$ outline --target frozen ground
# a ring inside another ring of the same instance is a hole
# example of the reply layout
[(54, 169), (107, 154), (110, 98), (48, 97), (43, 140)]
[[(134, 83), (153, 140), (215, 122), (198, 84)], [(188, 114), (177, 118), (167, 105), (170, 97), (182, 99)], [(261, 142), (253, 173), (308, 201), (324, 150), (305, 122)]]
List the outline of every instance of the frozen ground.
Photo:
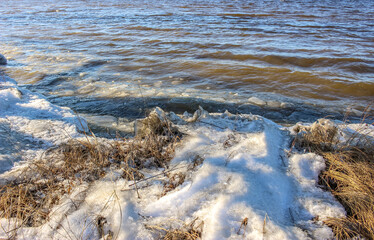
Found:
[[(51, 212), (49, 221), (38, 228), (22, 228), (18, 230), (18, 239), (98, 239), (100, 230), (108, 239), (110, 235), (115, 239), (156, 239), (164, 229), (182, 228), (188, 225), (202, 231), (202, 239), (329, 239), (333, 237), (331, 230), (321, 222), (328, 217), (344, 216), (345, 212), (341, 205), (327, 192), (318, 187), (317, 181), (318, 173), (325, 167), (323, 158), (313, 154), (296, 152), (288, 153), (292, 128), (284, 128), (261, 116), (249, 115), (213, 114), (200, 109), (193, 115), (188, 113), (178, 116), (172, 113), (167, 113), (168, 118), (186, 135), (176, 150), (176, 155), (170, 165), (170, 174), (176, 175), (180, 173), (186, 175), (183, 183), (165, 194), (163, 190), (166, 174), (157, 175), (166, 169), (148, 169), (143, 172), (146, 177), (157, 176), (137, 183), (138, 195), (132, 181), (123, 180), (116, 171), (109, 171), (106, 177), (91, 184), (83, 183), (68, 195), (62, 197), (60, 203)], [(47, 148), (74, 138), (82, 137), (80, 133), (85, 127), (85, 120), (80, 120), (68, 109), (52, 105), (41, 96), (20, 88), (11, 79), (3, 78), (0, 82), (0, 173), (0, 182), (15, 173), (18, 167), (27, 165), (27, 161), (40, 155)], [(1, 219), (0, 238), (7, 236), (5, 231), (12, 227), (11, 220)], [(99, 231), (97, 224), (98, 217), (106, 220)], [(197, 160), (201, 163), (191, 168), (191, 162)], [(73, 203), (77, 199), (81, 203), (77, 206)], [(155, 109), (158, 113), (163, 114), (162, 109)], [(348, 131), (354, 131), (354, 126)]]

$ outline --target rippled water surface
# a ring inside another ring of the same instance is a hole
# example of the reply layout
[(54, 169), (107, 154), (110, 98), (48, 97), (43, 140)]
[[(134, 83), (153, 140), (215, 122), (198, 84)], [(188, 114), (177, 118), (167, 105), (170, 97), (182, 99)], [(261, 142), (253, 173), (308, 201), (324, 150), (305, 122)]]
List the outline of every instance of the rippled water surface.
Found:
[(191, 110), (201, 105), (212, 111), (223, 111), (265, 113), (272, 119), (303, 120), (304, 116), (343, 115), (349, 107), (357, 116), (374, 98), (374, 1), (368, 0), (347, 1), (281, 0), (256, 1), (242, 0), (202, 0), (198, 1), (150, 0), (73, 0), (3, 0), (0, 6), (0, 52), (8, 58), (8, 66), (1, 68), (21, 84), (45, 95), (53, 102), (71, 107), (80, 112), (121, 117), (138, 115), (147, 107), (160, 106), (174, 111)]

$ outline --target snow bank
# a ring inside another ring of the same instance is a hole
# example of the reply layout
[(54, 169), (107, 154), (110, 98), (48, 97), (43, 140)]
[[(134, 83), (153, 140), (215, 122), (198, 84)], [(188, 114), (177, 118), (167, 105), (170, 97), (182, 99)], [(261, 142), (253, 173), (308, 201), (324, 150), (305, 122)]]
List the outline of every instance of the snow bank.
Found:
[(68, 139), (80, 136), (79, 132), (87, 128), (84, 120), (78, 118), (70, 109), (53, 105), (40, 95), (21, 88), (11, 79), (5, 76), (1, 76), (0, 81), (0, 173), (10, 169), (18, 160), (27, 160), (35, 156), (41, 152), (37, 150), (43, 150), (54, 145), (67, 141)]
[[(144, 171), (147, 180), (139, 182), (134, 187), (134, 182), (122, 179), (115, 171), (109, 171), (106, 177), (89, 185), (84, 183), (76, 188), (70, 196), (62, 199), (59, 205), (52, 210), (49, 222), (37, 228), (23, 228), (18, 230), (18, 239), (97, 239), (103, 236), (118, 239), (156, 239), (165, 229), (182, 228), (189, 224), (199, 229), (204, 240), (216, 239), (329, 239), (333, 237), (332, 231), (321, 222), (328, 217), (344, 216), (344, 210), (334, 199), (331, 194), (320, 189), (317, 183), (318, 174), (324, 167), (323, 159), (313, 154), (294, 153), (290, 158), (285, 152), (288, 148), (290, 130), (282, 127), (263, 117), (250, 115), (210, 114), (200, 108), (194, 115), (185, 113), (182, 117), (170, 112), (167, 116), (186, 135), (177, 149), (176, 154), (170, 165), (168, 174), (159, 174), (166, 169), (149, 169)], [(1, 171), (7, 170), (13, 166), (9, 159), (15, 159), (15, 155), (28, 152), (35, 154), (49, 147), (80, 136), (79, 130), (84, 130), (85, 122), (79, 119), (68, 109), (56, 106), (48, 102), (42, 96), (20, 88), (9, 79), (0, 84), (0, 134)], [(181, 185), (167, 192), (164, 191), (165, 183), (170, 180), (170, 176), (179, 173), (186, 177)], [(9, 221), (2, 218), (1, 223), (0, 238), (6, 237), (5, 229)], [(156, 113), (163, 113), (161, 109), (157, 109)]]

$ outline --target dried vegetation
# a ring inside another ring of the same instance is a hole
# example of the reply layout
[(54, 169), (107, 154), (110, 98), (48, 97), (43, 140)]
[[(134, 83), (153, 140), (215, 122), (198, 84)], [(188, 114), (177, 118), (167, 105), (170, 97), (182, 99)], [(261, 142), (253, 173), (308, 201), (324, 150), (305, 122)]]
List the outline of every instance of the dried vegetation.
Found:
[(0, 218), (14, 219), (16, 223), (14, 228), (8, 234), (9, 238), (14, 238), (18, 228), (24, 226), (39, 226), (48, 221), (49, 213), (53, 206), (58, 204), (63, 196), (72, 192), (76, 186), (84, 182), (88, 183), (101, 178), (112, 169), (121, 169), (123, 178), (135, 181), (144, 177), (140, 170), (144, 168), (156, 167), (168, 168), (169, 162), (173, 158), (176, 145), (182, 135), (176, 129), (172, 128), (171, 123), (166, 120), (161, 120), (154, 114), (144, 120), (141, 131), (142, 133), (131, 139), (123, 139), (104, 143), (94, 136), (88, 137), (84, 140), (73, 139), (68, 142), (47, 150), (40, 159), (33, 161), (17, 178), (7, 182), (0, 187)]
[(368, 130), (368, 124), (362, 122), (362, 127), (355, 133), (343, 141), (339, 140), (340, 130), (330, 121), (323, 119), (315, 123), (310, 128), (303, 128), (295, 129), (299, 132), (294, 142), (297, 148), (305, 149), (323, 156), (326, 161), (326, 169), (319, 175), (319, 183), (332, 193), (346, 209), (347, 216), (343, 218), (329, 218), (323, 222), (332, 228), (337, 239), (347, 239), (358, 238), (374, 239), (374, 144), (373, 137), (360, 133)]
[[(147, 225), (146, 228), (158, 234), (156, 239), (165, 240), (196, 240), (201, 239), (202, 234), (202, 230), (204, 226), (204, 222), (197, 218), (187, 224), (183, 222), (174, 220), (170, 220), (170, 222), (166, 221), (163, 225)], [(163, 226), (168, 225), (170, 226)]]
[(161, 195), (162, 196), (164, 196), (169, 192), (173, 190), (177, 187), (184, 183), (186, 176), (186, 174), (181, 172), (177, 173), (169, 173), (165, 175), (168, 177), (168, 181), (164, 182), (163, 191)]

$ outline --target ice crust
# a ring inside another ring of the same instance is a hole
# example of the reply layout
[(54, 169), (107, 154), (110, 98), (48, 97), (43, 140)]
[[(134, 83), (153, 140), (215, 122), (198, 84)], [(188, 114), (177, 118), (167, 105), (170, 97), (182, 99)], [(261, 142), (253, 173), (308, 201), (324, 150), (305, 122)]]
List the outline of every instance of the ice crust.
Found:
[[(203, 240), (229, 239), (333, 239), (332, 231), (321, 222), (326, 218), (344, 216), (345, 212), (341, 205), (328, 193), (319, 188), (317, 180), (319, 172), (325, 167), (323, 159), (315, 154), (294, 153), (289, 157), (285, 152), (289, 147), (291, 128), (284, 128), (263, 117), (252, 115), (238, 115), (209, 113), (201, 108), (194, 114), (186, 113), (180, 116), (172, 113), (166, 115), (186, 135), (178, 148), (169, 168), (186, 172), (186, 179), (182, 185), (162, 196), (164, 175), (138, 184), (140, 198), (138, 198), (131, 181), (122, 180), (115, 172), (111, 172), (104, 178), (89, 185), (82, 184), (71, 195), (63, 197), (59, 205), (54, 208), (47, 223), (37, 228), (22, 228), (18, 230), (18, 239), (100, 239), (96, 223), (98, 215), (103, 217), (107, 220), (103, 227), (105, 233), (119, 239), (154, 239), (158, 234), (149, 226), (177, 227), (195, 220), (201, 223)], [(76, 117), (71, 110), (53, 105), (42, 96), (21, 88), (13, 81), (7, 78), (0, 85), (0, 167), (1, 171), (12, 170), (1, 176), (12, 174), (17, 157), (22, 151), (25, 164), (34, 156), (49, 147), (82, 136), (79, 132), (86, 128), (85, 121)], [(193, 170), (187, 171), (187, 167), (196, 156), (202, 158), (204, 162)], [(0, 238), (6, 237), (5, 231), (12, 220), (1, 219)], [(154, 176), (164, 169), (151, 169), (144, 172), (145, 176)], [(81, 204), (76, 208), (72, 205), (73, 199), (81, 199)], [(12, 141), (20, 146), (13, 149)], [(248, 225), (240, 224), (247, 218)], [(156, 109), (156, 113), (161, 113), (162, 109)]]

